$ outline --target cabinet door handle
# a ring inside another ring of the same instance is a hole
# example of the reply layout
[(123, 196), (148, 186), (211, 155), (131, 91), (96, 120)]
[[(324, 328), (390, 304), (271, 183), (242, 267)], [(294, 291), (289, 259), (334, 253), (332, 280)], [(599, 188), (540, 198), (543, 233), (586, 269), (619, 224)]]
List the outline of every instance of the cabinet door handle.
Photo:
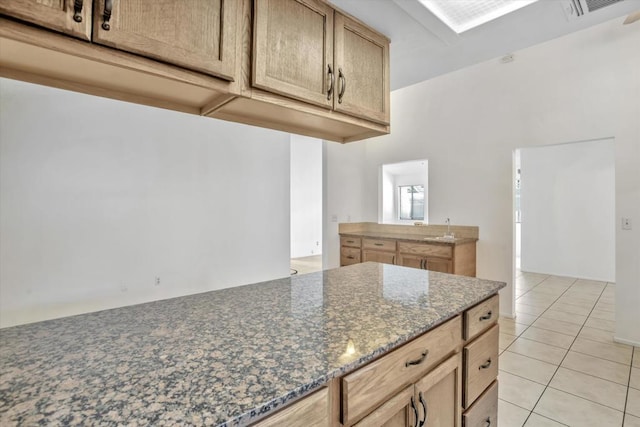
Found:
[(83, 7), (83, 0), (75, 0), (74, 3), (74, 13), (73, 18), (75, 22), (80, 23), (82, 22), (82, 15), (81, 15)]
[(338, 101), (341, 105), (342, 99), (346, 90), (346, 78), (344, 74), (343, 73), (341, 68), (339, 68), (339, 73), (338, 77), (341, 81), (341, 85), (340, 90), (338, 97)]
[(395, 254), (392, 258), (392, 264), (393, 264), (397, 263), (395, 261), (395, 257), (396, 259)]
[(419, 417), (417, 408), (415, 404), (414, 398), (412, 395), (411, 400), (411, 408), (413, 409), (415, 420), (415, 427), (418, 427), (419, 425)]
[(419, 400), (423, 408), (424, 416), (423, 414), (424, 419), (420, 422), (419, 427), (421, 427), (425, 425), (427, 421), (428, 416), (428, 412), (427, 405), (423, 397), (423, 396), (422, 392), (419, 392)]
[(349, 259), (355, 259), (355, 257), (350, 255), (345, 258)]
[(415, 360), (405, 362), (405, 367), (408, 367), (414, 365), (418, 365), (425, 361), (428, 356), (429, 350), (425, 350), (421, 355), (421, 357)]
[(492, 362), (493, 361), (489, 358), (484, 364), (480, 365), (478, 369), (480, 370), (489, 368), (491, 366)]
[[(332, 70), (331, 64), (328, 64), (328, 75), (329, 87), (327, 93), (327, 100), (330, 100), (334, 89), (335, 76)], [(354, 243), (351, 241), (349, 241), (349, 243)]]
[(485, 427), (490, 427), (491, 425), (491, 421), (490, 417), (486, 417), (488, 418), (485, 421)]
[(103, 21), (102, 26), (103, 30), (108, 31), (110, 30), (110, 24), (109, 22), (111, 17), (113, 6), (113, 0), (105, 0), (103, 15)]
[(489, 311), (488, 313), (484, 315), (479, 318), (480, 321), (483, 321), (491, 319), (492, 315), (492, 311)]

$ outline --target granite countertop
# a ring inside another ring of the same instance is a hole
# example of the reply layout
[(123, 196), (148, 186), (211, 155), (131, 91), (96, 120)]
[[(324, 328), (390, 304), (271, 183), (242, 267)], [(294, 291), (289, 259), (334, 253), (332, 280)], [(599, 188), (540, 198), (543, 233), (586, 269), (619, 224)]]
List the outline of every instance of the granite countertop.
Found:
[[(181, 425), (245, 425), (320, 387), (334, 377), (342, 375), (439, 324), (497, 292), (504, 283), (376, 263), (364, 263), (341, 268), (222, 290), (8, 328), (0, 329), (0, 425)], [(349, 339), (355, 344), (355, 354), (345, 352)]]
[(342, 236), (350, 236), (371, 238), (390, 239), (402, 241), (407, 241), (449, 245), (453, 245), (477, 242), (478, 238), (471, 238), (467, 237), (461, 238), (456, 238), (452, 240), (443, 239), (438, 236), (427, 236), (416, 234), (390, 233), (370, 231), (364, 231), (360, 232), (344, 232), (339, 234)]

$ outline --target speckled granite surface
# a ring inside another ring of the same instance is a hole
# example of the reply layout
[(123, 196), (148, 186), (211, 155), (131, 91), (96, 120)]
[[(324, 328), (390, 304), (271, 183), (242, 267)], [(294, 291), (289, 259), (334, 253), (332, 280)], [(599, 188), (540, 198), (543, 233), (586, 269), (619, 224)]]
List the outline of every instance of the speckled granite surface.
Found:
[(453, 241), (449, 240), (440, 239), (436, 236), (425, 236), (408, 234), (396, 233), (370, 232), (354, 232), (340, 233), (341, 236), (350, 236), (370, 238), (391, 239), (402, 241), (420, 242), (434, 244), (453, 245), (477, 242), (479, 240), (475, 238), (456, 238)]
[[(401, 344), (495, 293), (503, 283), (375, 263), (364, 263), (347, 267), (251, 285), (9, 328), (0, 330), (0, 425), (126, 425), (131, 426), (154, 425), (246, 425), (279, 408), (284, 404), (321, 386), (330, 379), (362, 365), (373, 358)], [(345, 355), (348, 340), (355, 344), (356, 354)]]

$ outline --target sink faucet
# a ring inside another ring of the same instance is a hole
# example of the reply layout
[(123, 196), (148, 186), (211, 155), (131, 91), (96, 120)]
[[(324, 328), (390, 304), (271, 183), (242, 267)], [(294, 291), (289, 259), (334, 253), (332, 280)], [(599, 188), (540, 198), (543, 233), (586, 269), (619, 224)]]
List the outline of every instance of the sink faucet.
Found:
[(450, 230), (450, 219), (448, 216), (445, 221), (447, 225), (447, 232), (445, 236), (446, 237), (453, 237), (453, 236)]

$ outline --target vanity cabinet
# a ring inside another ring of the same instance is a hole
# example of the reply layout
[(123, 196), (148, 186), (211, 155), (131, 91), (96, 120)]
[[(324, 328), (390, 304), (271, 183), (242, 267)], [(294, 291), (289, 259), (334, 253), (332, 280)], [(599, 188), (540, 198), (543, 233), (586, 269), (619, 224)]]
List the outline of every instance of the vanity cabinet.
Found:
[[(440, 272), (475, 277), (476, 273), (476, 242), (470, 239), (460, 242), (446, 242), (430, 243), (418, 240), (364, 237), (349, 234), (341, 236), (341, 266), (370, 261), (391, 264)], [(350, 239), (359, 242), (357, 246), (344, 243)]]
[(389, 40), (384, 36), (363, 25), (357, 21), (335, 10), (323, 0), (261, 0), (255, 2), (254, 25), (253, 86), (268, 91), (291, 98), (304, 101), (324, 108), (385, 125), (389, 123), (390, 92), (389, 87)]
[(455, 246), (428, 244), (424, 243), (404, 242), (398, 242), (398, 264), (405, 266), (453, 274), (461, 274), (460, 272), (454, 273), (453, 261)]
[(91, 40), (91, 32), (92, 0), (3, 0), (0, 3), (0, 13), (56, 31), (60, 32), (85, 40)]
[(396, 264), (396, 242), (393, 240), (362, 238), (362, 262), (377, 262), (389, 264)]
[(361, 247), (362, 239), (354, 237), (340, 237), (341, 245), (341, 266), (344, 266), (359, 263), (361, 262)]

